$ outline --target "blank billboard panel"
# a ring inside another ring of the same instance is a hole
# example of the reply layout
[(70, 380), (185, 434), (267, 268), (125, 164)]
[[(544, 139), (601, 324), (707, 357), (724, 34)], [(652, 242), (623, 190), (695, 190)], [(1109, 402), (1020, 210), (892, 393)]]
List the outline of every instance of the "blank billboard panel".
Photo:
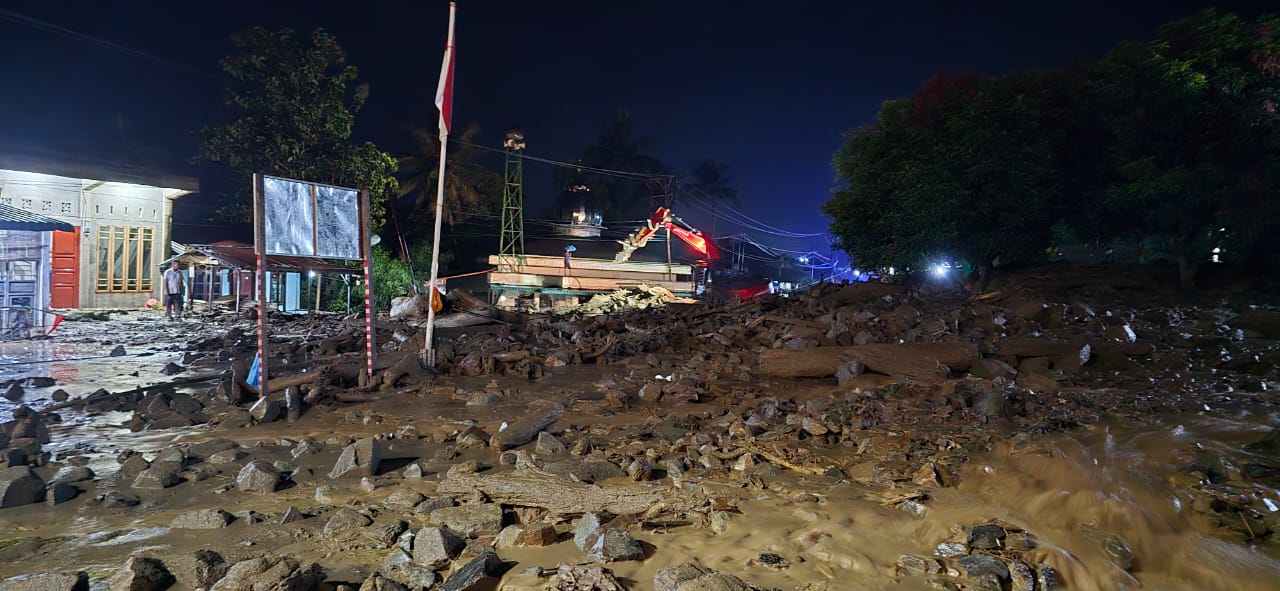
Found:
[(267, 255), (278, 255), (360, 260), (360, 229), (358, 195), (356, 190), (267, 176), (263, 176), (265, 251)]

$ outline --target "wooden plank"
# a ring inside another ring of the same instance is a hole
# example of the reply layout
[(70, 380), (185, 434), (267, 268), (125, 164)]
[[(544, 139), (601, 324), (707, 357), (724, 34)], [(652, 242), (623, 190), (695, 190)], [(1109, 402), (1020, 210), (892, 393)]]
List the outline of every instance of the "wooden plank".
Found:
[[(635, 272), (653, 274), (663, 274), (672, 273), (688, 275), (692, 273), (692, 266), (685, 264), (647, 263), (635, 262), (619, 263), (611, 260), (599, 259), (574, 258), (572, 262), (572, 272), (578, 272), (583, 270)], [(523, 259), (523, 263), (516, 268), (517, 273), (526, 268), (530, 272), (538, 272), (531, 269), (554, 269), (563, 272), (563, 259), (559, 257), (553, 257), (533, 255), (526, 255)], [(488, 262), (492, 265), (498, 265), (498, 256), (490, 255)]]
[(801, 350), (773, 349), (762, 352), (756, 371), (763, 375), (788, 378), (803, 377), (829, 377), (835, 375), (840, 365), (848, 361), (859, 361), (869, 371), (926, 383), (940, 382), (949, 371), (965, 371), (979, 357), (976, 345), (969, 343), (909, 343), (905, 344), (871, 344), (846, 347), (820, 347)]

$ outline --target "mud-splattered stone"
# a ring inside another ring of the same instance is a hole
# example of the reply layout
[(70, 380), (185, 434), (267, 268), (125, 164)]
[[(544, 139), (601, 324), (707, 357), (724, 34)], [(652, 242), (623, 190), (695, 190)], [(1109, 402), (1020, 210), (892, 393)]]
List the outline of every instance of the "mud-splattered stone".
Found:
[(407, 587), (396, 581), (384, 576), (380, 573), (374, 573), (365, 580), (359, 588), (359, 591), (407, 591)]
[(456, 571), (445, 580), (441, 588), (442, 591), (468, 591), (482, 585), (487, 585), (500, 574), (496, 571), (502, 565), (496, 554), (489, 552), (485, 553), (471, 560)]
[(1036, 574), (1029, 566), (1019, 561), (1014, 560), (1007, 563), (1011, 576), (1011, 587), (1012, 591), (1034, 591), (1036, 588)]
[(284, 524), (303, 520), (307, 517), (297, 508), (291, 505), (285, 510), (280, 519), (279, 523)]
[(341, 453), (329, 475), (330, 478), (337, 478), (350, 474), (365, 476), (372, 476), (376, 475), (383, 451), (380, 443), (372, 438), (364, 438), (348, 445)]
[(383, 574), (413, 589), (428, 589), (434, 586), (438, 579), (436, 573), (430, 568), (414, 564), (408, 552), (400, 548), (393, 548), (384, 560), (381, 568)]
[(937, 545), (934, 555), (938, 557), (947, 558), (951, 557), (962, 556), (968, 553), (968, 549), (964, 544), (953, 542), (945, 542)]
[(139, 473), (132, 483), (133, 488), (142, 489), (161, 489), (175, 486), (181, 482), (181, 463), (175, 462), (159, 462), (154, 463), (148, 468)]
[(607, 562), (644, 560), (644, 550), (637, 540), (626, 531), (618, 528), (607, 528), (595, 541), (586, 554), (587, 561), (596, 561)]
[(907, 574), (912, 575), (936, 574), (941, 572), (941, 565), (937, 560), (904, 554), (900, 556), (896, 562), (897, 571), (899, 575)]
[(324, 535), (327, 537), (337, 532), (355, 527), (362, 527), (370, 525), (372, 521), (369, 517), (352, 509), (344, 508), (337, 511), (326, 523), (324, 527)]
[(314, 589), (323, 576), (318, 564), (301, 565), (295, 557), (287, 556), (279, 558), (257, 558), (241, 561), (231, 566), (223, 577), (210, 587), (208, 591), (253, 591), (257, 589), (304, 590)]
[(543, 431), (538, 434), (535, 445), (535, 452), (541, 454), (552, 455), (564, 453), (566, 449), (565, 445), (554, 435)]
[(428, 527), (420, 530), (414, 538), (413, 544), (412, 561), (416, 564), (424, 567), (436, 569), (445, 567), (450, 561), (458, 556), (465, 546), (465, 541), (460, 538), (447, 528), (435, 527)]
[(455, 507), (448, 507), (435, 510), (430, 513), (431, 522), (442, 525), (467, 537), (472, 537), (482, 535), (496, 535), (502, 528), (502, 513), (501, 506), (496, 504), (474, 504)]
[(1000, 526), (987, 524), (988, 525), (977, 525), (972, 527), (968, 535), (968, 544), (971, 548), (986, 549), (998, 549), (1003, 547), (1007, 534), (1005, 530)]
[(221, 555), (211, 550), (198, 550), (192, 553), (179, 555), (171, 558), (166, 558), (166, 565), (177, 580), (177, 584), (186, 589), (206, 589), (225, 575), (229, 566)]
[(677, 566), (660, 569), (655, 575), (653, 585), (654, 591), (759, 591), (759, 587), (751, 585), (732, 575), (721, 573), (707, 567), (694, 563), (687, 563)]
[(161, 561), (153, 558), (139, 557), (131, 557), (124, 565), (108, 582), (108, 591), (163, 591), (175, 582), (175, 578), (165, 567)]
[(712, 511), (709, 516), (709, 528), (713, 533), (718, 535), (726, 532), (732, 519), (732, 513), (725, 511)]
[(137, 496), (130, 495), (116, 491), (109, 491), (95, 497), (95, 501), (105, 508), (126, 508), (136, 506), (140, 504), (140, 500)]
[(53, 482), (72, 483), (88, 481), (95, 478), (95, 474), (90, 468), (83, 466), (65, 466), (58, 471), (52, 479)]
[(53, 482), (48, 487), (45, 499), (47, 503), (55, 505), (69, 501), (79, 496), (81, 490), (75, 486), (62, 482)]
[(44, 498), (46, 487), (45, 482), (27, 466), (15, 466), (0, 470), (0, 508), (7, 508), (40, 502)]
[(246, 453), (238, 449), (227, 449), (211, 454), (208, 458), (209, 463), (217, 465), (222, 465), (236, 463), (246, 457)]
[(425, 495), (411, 489), (405, 488), (399, 488), (388, 496), (386, 500), (386, 505), (393, 507), (406, 508), (412, 508), (426, 499)]
[(595, 540), (599, 535), (603, 527), (600, 515), (596, 513), (588, 512), (583, 515), (580, 519), (575, 529), (573, 539), (574, 543), (581, 551), (586, 552), (589, 546), (593, 545)]
[(86, 571), (78, 572), (62, 572), (21, 575), (0, 581), (0, 591), (89, 591), (89, 579)]
[(980, 579), (985, 575), (993, 575), (1001, 581), (1007, 581), (1010, 577), (1010, 571), (1004, 562), (998, 558), (984, 554), (973, 554), (959, 559), (958, 564), (961, 570), (969, 577), (975, 579)]
[(231, 514), (219, 508), (209, 508), (190, 511), (179, 514), (171, 523), (171, 527), (177, 529), (216, 529), (225, 527), (230, 524), (233, 518)]
[(242, 492), (265, 493), (275, 492), (280, 480), (280, 475), (274, 467), (263, 461), (257, 460), (246, 464), (239, 472), (236, 478), (236, 486)]

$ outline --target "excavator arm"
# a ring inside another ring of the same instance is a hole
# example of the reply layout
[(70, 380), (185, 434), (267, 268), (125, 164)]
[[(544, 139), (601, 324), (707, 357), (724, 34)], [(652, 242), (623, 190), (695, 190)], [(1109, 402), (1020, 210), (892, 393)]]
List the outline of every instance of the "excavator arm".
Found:
[(635, 251), (645, 246), (650, 239), (660, 230), (664, 228), (668, 230), (687, 244), (696, 251), (710, 258), (715, 258), (714, 248), (701, 232), (689, 226), (673, 215), (667, 207), (659, 207), (642, 228), (622, 241), (617, 241), (623, 246), (615, 258), (615, 262), (627, 262)]

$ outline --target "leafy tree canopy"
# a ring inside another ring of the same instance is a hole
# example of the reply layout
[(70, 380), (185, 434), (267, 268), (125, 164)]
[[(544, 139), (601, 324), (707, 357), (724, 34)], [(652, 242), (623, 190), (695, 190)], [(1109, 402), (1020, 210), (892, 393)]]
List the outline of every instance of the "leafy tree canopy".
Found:
[[(370, 93), (367, 84), (355, 85), (357, 67), (347, 64), (345, 52), (330, 34), (318, 28), (307, 40), (300, 40), (289, 28), (273, 31), (257, 27), (231, 37), (235, 52), (221, 60), (222, 69), (234, 79), (226, 101), (234, 117), (222, 125), (206, 127), (200, 156), (211, 161), (225, 163), (245, 178), (242, 186), (248, 187), (248, 176), (255, 172), (370, 191), (375, 227), (383, 223), (385, 198), (396, 189), (396, 160), (369, 142), (358, 143), (351, 141), (356, 116)], [(242, 194), (232, 205), (232, 213), (245, 220), (250, 208)]]

